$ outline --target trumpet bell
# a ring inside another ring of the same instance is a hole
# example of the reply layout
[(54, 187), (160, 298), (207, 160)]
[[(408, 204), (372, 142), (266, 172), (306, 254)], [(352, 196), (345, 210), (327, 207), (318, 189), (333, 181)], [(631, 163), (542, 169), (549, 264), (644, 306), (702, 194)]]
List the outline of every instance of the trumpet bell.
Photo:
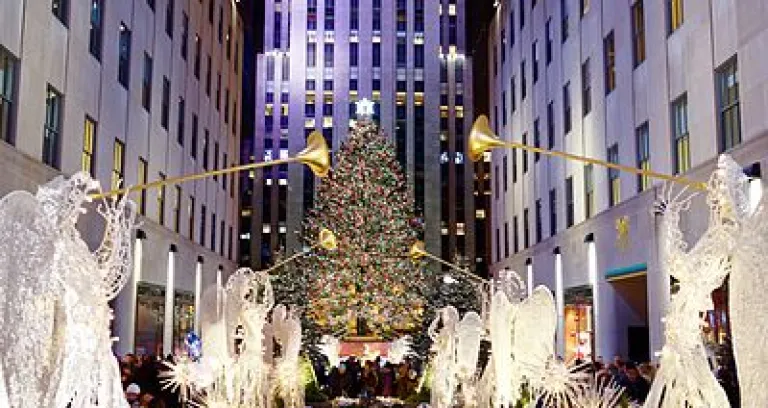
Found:
[(320, 132), (314, 131), (308, 136), (306, 148), (299, 153), (296, 157), (296, 160), (308, 166), (317, 177), (325, 177), (329, 173), (330, 163), (329, 149), (324, 137)]
[(489, 122), (487, 116), (481, 115), (476, 120), (470, 132), (468, 139), (468, 152), (470, 160), (476, 162), (482, 159), (484, 152), (498, 147), (502, 147), (506, 144), (501, 140), (498, 137), (489, 126)]
[(419, 260), (427, 254), (425, 249), (425, 245), (423, 241), (416, 241), (411, 247), (409, 253), (410, 258), (414, 261)]
[(319, 238), (319, 243), (322, 248), (329, 251), (336, 250), (337, 248), (337, 240), (335, 234), (329, 229), (324, 228), (320, 231)]

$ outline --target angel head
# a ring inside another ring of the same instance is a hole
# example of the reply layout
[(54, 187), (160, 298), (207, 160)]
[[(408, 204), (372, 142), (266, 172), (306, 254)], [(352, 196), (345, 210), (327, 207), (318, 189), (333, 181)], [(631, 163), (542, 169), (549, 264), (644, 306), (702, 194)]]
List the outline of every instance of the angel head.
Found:
[(68, 178), (60, 176), (39, 188), (36, 196), (40, 204), (45, 219), (50, 220), (54, 226), (64, 229), (74, 229), (78, 217), (84, 212), (83, 203), (92, 201), (89, 195), (101, 189), (99, 182), (94, 180), (84, 172), (79, 172)]

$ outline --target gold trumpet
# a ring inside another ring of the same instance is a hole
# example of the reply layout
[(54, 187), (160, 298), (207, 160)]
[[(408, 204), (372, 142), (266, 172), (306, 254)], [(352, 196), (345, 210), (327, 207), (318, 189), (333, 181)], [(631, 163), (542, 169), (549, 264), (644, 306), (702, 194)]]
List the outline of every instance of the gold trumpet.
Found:
[(337, 249), (337, 239), (333, 231), (326, 228), (323, 228), (319, 233), (317, 242), (308, 249), (297, 253), (281, 261), (267, 269), (263, 272), (270, 273), (291, 262), (310, 253), (313, 249), (322, 248), (329, 251), (333, 251)]
[(195, 174), (163, 179), (148, 183), (92, 195), (92, 198), (97, 199), (126, 194), (127, 193), (149, 189), (171, 184), (179, 184), (184, 182), (196, 180), (213, 176), (223, 175), (283, 164), (298, 162), (308, 166), (317, 177), (324, 177), (328, 174), (330, 166), (329, 148), (322, 134), (317, 131), (313, 131), (309, 136), (307, 140), (307, 146), (293, 158), (280, 159), (259, 163), (252, 163), (233, 167)]
[(444, 260), (426, 251), (424, 241), (417, 241), (410, 247), (409, 254), (412, 261), (417, 261), (424, 257), (437, 262), (459, 272), (466, 277), (476, 282), (483, 283), (487, 283), (486, 280), (478, 276), (459, 266)]
[(692, 180), (682, 177), (670, 175), (596, 159), (564, 152), (548, 150), (537, 147), (515, 142), (507, 142), (500, 139), (490, 127), (488, 119), (485, 115), (481, 115), (476, 120), (470, 132), (468, 139), (467, 146), (469, 158), (473, 161), (476, 162), (482, 159), (485, 152), (496, 148), (505, 147), (520, 149), (555, 157), (559, 157), (570, 160), (597, 165), (613, 169), (663, 180), (687, 185), (699, 190), (706, 190), (706, 183)]

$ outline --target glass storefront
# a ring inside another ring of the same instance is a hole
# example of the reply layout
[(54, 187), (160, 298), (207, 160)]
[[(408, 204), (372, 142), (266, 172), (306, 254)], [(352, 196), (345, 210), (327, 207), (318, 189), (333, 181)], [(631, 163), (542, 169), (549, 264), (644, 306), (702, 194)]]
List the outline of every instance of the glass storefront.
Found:
[(137, 289), (137, 305), (135, 343), (135, 350), (138, 355), (162, 355), (163, 337), (163, 325), (165, 309), (165, 289), (163, 286), (151, 284), (139, 281)]
[(174, 299), (174, 315), (173, 346), (174, 354), (179, 355), (186, 354), (184, 343), (185, 338), (188, 332), (194, 330), (194, 318), (195, 314), (194, 303), (194, 294), (191, 292), (176, 291)]
[(565, 360), (569, 361), (578, 359), (588, 361), (593, 358), (594, 343), (593, 316), (592, 310), (593, 306), (593, 300), (592, 289), (586, 286), (572, 288), (566, 289), (564, 293), (564, 314)]

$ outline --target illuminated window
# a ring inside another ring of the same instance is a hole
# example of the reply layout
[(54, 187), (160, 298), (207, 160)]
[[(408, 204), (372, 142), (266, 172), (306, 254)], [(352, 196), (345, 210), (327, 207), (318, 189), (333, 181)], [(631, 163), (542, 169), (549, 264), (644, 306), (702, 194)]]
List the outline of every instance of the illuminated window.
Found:
[(688, 127), (687, 106), (687, 95), (685, 93), (672, 103), (672, 129), (674, 144), (674, 164), (675, 174), (685, 173), (691, 167), (690, 148), (690, 140)]
[(96, 123), (90, 118), (86, 116), (84, 125), (82, 157), (81, 162), (81, 169), (93, 177), (94, 175), (94, 152), (96, 133)]
[[(645, 122), (635, 130), (636, 138), (637, 160), (637, 168), (647, 171), (650, 171), (650, 146), (648, 122)], [(638, 177), (637, 191), (640, 192), (644, 191), (650, 187), (650, 180), (648, 176), (641, 173)]]
[(113, 150), (113, 163), (112, 170), (111, 185), (113, 190), (120, 189), (123, 184), (124, 180), (124, 150), (125, 144), (121, 141), (116, 139), (114, 143)]
[(175, 184), (175, 189), (174, 206), (173, 210), (174, 212), (174, 230), (176, 233), (180, 233), (181, 213), (181, 209), (182, 191), (181, 186)]
[[(165, 218), (165, 214), (164, 209), (165, 211), (166, 190), (166, 186), (162, 185), (158, 190), (157, 201), (157, 220), (160, 225), (164, 225)], [(165, 180), (166, 176), (162, 173), (159, 173), (159, 180)]]
[[(609, 189), (609, 206), (616, 206), (621, 200), (620, 175), (619, 170), (611, 168), (608, 169)], [(615, 143), (609, 147), (607, 154), (608, 162), (618, 164), (619, 162), (619, 155), (618, 144)]]
[[(138, 182), (141, 184), (147, 184), (148, 170), (148, 165), (146, 160), (140, 157), (138, 164)], [(139, 213), (142, 215), (146, 215), (146, 198), (147, 190), (142, 188), (139, 193), (138, 201)]]
[(671, 33), (678, 29), (682, 25), (684, 21), (684, 9), (683, 0), (666, 0), (667, 4), (668, 24), (668, 32)]

